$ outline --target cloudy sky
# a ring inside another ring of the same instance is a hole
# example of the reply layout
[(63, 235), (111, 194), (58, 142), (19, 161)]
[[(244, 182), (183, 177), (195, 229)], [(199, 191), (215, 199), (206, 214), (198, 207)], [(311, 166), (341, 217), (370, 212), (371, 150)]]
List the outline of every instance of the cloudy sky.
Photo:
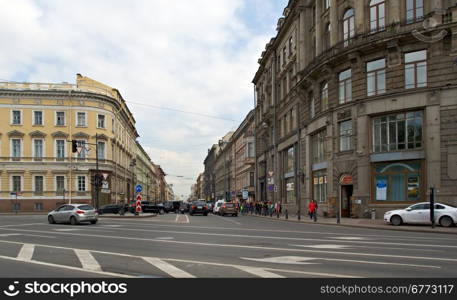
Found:
[[(191, 185), (203, 168), (203, 161), (207, 153), (207, 149), (228, 131), (235, 130), (253, 106), (253, 87), (251, 82), (257, 68), (257, 61), (266, 44), (275, 33), (276, 24), (288, 0), (82, 0), (77, 1), (47, 0), (0, 0), (0, 37), (2, 41), (0, 60), (0, 81), (61, 82), (74, 83), (77, 72), (118, 89), (127, 101), (136, 119), (141, 142), (155, 163), (160, 164), (169, 175), (167, 181), (174, 184), (175, 194), (188, 196)], [(183, 113), (156, 107), (174, 109), (191, 113)]]

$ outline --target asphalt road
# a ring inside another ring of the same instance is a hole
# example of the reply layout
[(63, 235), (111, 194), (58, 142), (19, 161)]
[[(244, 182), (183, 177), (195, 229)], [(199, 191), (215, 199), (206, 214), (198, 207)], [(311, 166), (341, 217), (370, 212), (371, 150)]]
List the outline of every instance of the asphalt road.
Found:
[(138, 277), (221, 278), (336, 277), (457, 277), (457, 242), (456, 235), (391, 231), (286, 222), (253, 217), (192, 216), (171, 214), (145, 219), (100, 219), (98, 224), (73, 226), (63, 224), (49, 225), (44, 215), (26, 216), (0, 216), (0, 277)]

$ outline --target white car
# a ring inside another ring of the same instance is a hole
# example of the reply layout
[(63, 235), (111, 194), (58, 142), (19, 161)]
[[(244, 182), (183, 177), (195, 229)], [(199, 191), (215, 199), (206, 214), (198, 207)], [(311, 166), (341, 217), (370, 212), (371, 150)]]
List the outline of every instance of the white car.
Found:
[[(405, 209), (394, 210), (386, 212), (384, 215), (384, 221), (393, 225), (398, 226), (402, 224), (431, 224), (430, 219), (430, 203), (426, 202), (412, 205)], [(449, 227), (457, 223), (457, 208), (452, 206), (439, 203), (435, 203), (435, 212), (434, 210), (435, 223), (439, 224), (444, 227)]]
[(224, 202), (225, 204), (225, 201), (223, 200), (218, 200), (214, 205), (213, 210), (213, 214), (218, 214), (221, 207)]

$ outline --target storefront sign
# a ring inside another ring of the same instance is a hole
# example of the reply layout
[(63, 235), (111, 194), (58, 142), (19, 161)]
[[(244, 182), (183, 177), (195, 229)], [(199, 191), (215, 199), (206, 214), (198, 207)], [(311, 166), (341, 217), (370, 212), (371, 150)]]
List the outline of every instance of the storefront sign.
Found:
[(353, 183), (353, 177), (350, 175), (343, 175), (340, 180), (340, 184), (343, 185), (352, 185)]
[(287, 183), (286, 187), (287, 191), (294, 191), (294, 183)]
[(242, 196), (244, 200), (247, 200), (248, 198), (248, 194), (249, 194), (248, 190), (243, 190), (242, 192)]
[(381, 180), (377, 180), (376, 189), (376, 200), (381, 201), (386, 201), (387, 199), (387, 181), (383, 179), (379, 179)]

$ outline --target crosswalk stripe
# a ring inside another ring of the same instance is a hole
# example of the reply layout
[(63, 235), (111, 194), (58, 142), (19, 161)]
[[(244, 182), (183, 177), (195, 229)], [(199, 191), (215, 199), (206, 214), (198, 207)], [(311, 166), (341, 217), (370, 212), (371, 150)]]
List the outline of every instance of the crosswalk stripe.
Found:
[(17, 259), (24, 261), (29, 261), (32, 259), (35, 248), (35, 245), (29, 244), (24, 244), (18, 254)]
[(263, 278), (285, 278), (285, 277), (265, 270), (261, 268), (252, 267), (244, 266), (236, 266), (236, 268), (240, 270), (254, 275)]
[(148, 257), (143, 257), (144, 260), (154, 266), (158, 268), (164, 272), (175, 278), (196, 278), (193, 275), (186, 272), (170, 264), (158, 258)]
[(97, 261), (88, 250), (74, 250), (74, 251), (78, 258), (83, 268), (83, 269), (93, 271), (102, 271), (101, 267)]

